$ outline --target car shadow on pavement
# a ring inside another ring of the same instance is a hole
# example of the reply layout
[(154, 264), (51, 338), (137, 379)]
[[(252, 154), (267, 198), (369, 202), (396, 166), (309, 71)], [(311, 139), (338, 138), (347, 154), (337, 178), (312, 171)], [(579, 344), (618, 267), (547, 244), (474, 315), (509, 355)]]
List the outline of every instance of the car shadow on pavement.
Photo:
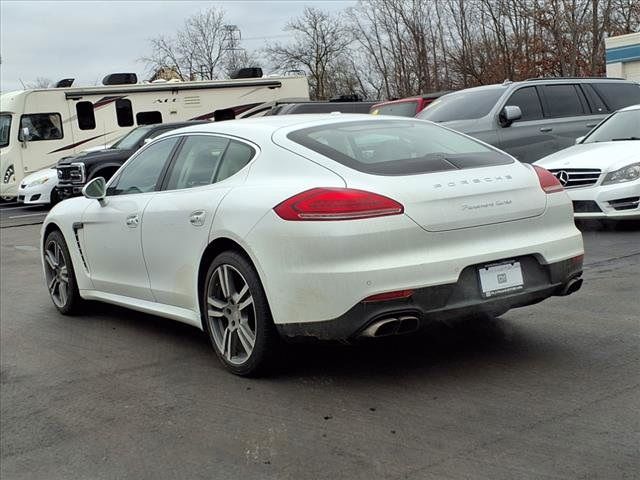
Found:
[(616, 221), (606, 220), (584, 219), (576, 219), (575, 222), (577, 228), (583, 232), (608, 232), (621, 231), (626, 232), (630, 231), (632, 232), (640, 230), (640, 220), (632, 220)]
[[(418, 372), (422, 375), (435, 367), (458, 366), (469, 361), (492, 363), (498, 362), (513, 363), (530, 359), (532, 355), (548, 355), (555, 345), (546, 344), (544, 353), (536, 350), (537, 339), (530, 339), (530, 333), (523, 326), (504, 317), (491, 319), (481, 318), (466, 319), (451, 323), (434, 322), (426, 325), (420, 332), (398, 336), (358, 340), (348, 344), (312, 340), (295, 343), (282, 342), (275, 367), (265, 376), (269, 379), (327, 376), (349, 377), (392, 376), (400, 377)], [(142, 336), (145, 342), (160, 343), (169, 350), (195, 356), (199, 364), (209, 364), (212, 368), (223, 370), (212, 349), (205, 333), (194, 327), (160, 317), (132, 311), (122, 307), (92, 302), (91, 313), (81, 320), (101, 325), (104, 330), (124, 330), (131, 343), (137, 343)]]
[(274, 373), (276, 377), (324, 375), (346, 377), (392, 376), (396, 378), (416, 374), (428, 374), (442, 368), (455, 368), (470, 361), (477, 363), (516, 363), (535, 355), (536, 351), (525, 333), (505, 318), (489, 319), (476, 318), (449, 323), (435, 322), (428, 324), (418, 333), (374, 339), (363, 339), (348, 345), (323, 342), (294, 344), (285, 346), (286, 361), (281, 363)]

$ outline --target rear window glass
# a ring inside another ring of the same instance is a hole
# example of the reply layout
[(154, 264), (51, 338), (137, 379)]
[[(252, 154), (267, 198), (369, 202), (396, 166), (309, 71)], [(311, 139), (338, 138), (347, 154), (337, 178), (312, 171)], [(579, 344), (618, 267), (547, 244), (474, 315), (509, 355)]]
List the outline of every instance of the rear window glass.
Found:
[(628, 106), (640, 103), (640, 85), (628, 83), (615, 83), (596, 83), (592, 85), (598, 93), (612, 110), (616, 110)]
[(443, 122), (459, 120), (477, 119), (489, 114), (491, 110), (498, 101), (505, 91), (505, 87), (499, 87), (476, 90), (465, 90), (443, 96), (435, 100), (415, 116), (419, 118), (436, 122)]
[(509, 164), (513, 162), (511, 158), (476, 141), (453, 131), (425, 122), (405, 120), (379, 120), (328, 124), (295, 131), (288, 134), (289, 139), (346, 166), (362, 172), (380, 175), (405, 175), (497, 165)]
[(406, 102), (392, 103), (376, 107), (371, 110), (371, 114), (390, 115), (410, 117), (415, 116), (418, 105), (417, 101), (412, 102)]
[(284, 105), (281, 108), (272, 110), (272, 114), (302, 114), (325, 113), (337, 112), (346, 113), (368, 113), (369, 111), (370, 103), (344, 103), (340, 102), (328, 103), (316, 103), (310, 102), (308, 103), (304, 103)]

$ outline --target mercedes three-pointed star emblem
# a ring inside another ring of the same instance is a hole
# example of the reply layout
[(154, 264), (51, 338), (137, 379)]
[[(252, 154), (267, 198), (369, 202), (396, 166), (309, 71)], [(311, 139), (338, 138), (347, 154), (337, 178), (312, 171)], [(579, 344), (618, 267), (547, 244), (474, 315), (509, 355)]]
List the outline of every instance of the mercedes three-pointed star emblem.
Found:
[(557, 172), (556, 171), (555, 175), (557, 179), (558, 179), (562, 186), (566, 186), (569, 181), (569, 174), (566, 170), (561, 170)]

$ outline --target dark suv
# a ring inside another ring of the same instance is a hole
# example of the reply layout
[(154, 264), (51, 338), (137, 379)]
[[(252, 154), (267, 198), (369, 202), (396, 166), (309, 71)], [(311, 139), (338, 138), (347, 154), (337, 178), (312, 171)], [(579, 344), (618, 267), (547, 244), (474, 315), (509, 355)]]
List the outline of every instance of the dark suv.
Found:
[(516, 82), (506, 81), (502, 84), (491, 85), (467, 89), (445, 95), (436, 100), (415, 116), (419, 118), (433, 121), (480, 139), (509, 153), (524, 162), (530, 163), (574, 144), (576, 139), (585, 135), (610, 113), (624, 107), (640, 103), (640, 84), (622, 79), (596, 78), (542, 78)]
[(150, 140), (166, 132), (179, 128), (209, 122), (207, 121), (190, 121), (182, 122), (149, 125), (135, 128), (107, 149), (85, 153), (63, 158), (59, 161), (57, 167), (58, 183), (57, 187), (59, 198), (63, 199), (80, 195), (83, 187), (87, 182), (96, 177), (104, 177), (107, 181), (131, 155)]

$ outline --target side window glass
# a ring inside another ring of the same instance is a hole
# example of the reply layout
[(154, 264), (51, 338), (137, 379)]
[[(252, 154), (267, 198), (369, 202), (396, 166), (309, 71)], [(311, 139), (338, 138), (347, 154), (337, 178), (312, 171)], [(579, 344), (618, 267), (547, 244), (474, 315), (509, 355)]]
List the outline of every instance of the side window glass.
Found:
[(118, 125), (121, 127), (133, 126), (134, 123), (132, 106), (131, 101), (127, 99), (118, 99), (115, 103), (116, 113)]
[(106, 195), (119, 195), (143, 193), (154, 191), (164, 167), (170, 155), (178, 140), (177, 138), (171, 138), (157, 142), (145, 149), (128, 163), (118, 175), (118, 179), (110, 185)]
[(543, 87), (546, 100), (546, 105), (545, 116), (550, 117), (567, 117), (581, 115), (585, 113), (576, 89), (574, 85), (564, 85), (546, 85)]
[(612, 111), (632, 105), (640, 103), (640, 85), (636, 84), (619, 82), (612, 82), (608, 83), (597, 83), (592, 85), (608, 105)]
[(230, 177), (242, 169), (252, 159), (255, 154), (255, 150), (248, 145), (241, 142), (231, 141), (225, 153), (219, 170), (216, 178), (216, 182), (224, 180)]
[(20, 128), (18, 134), (19, 141), (24, 141), (23, 134), (23, 129), (28, 128), (28, 135), (26, 140), (31, 141), (54, 140), (63, 138), (62, 123), (60, 113), (41, 113), (39, 114), (30, 114), (21, 116)]
[(587, 98), (591, 108), (593, 114), (605, 114), (609, 112), (609, 110), (606, 105), (601, 98), (589, 84), (583, 84), (582, 88)]
[(513, 106), (517, 106), (521, 109), (522, 115), (521, 119), (517, 120), (517, 122), (535, 120), (542, 118), (542, 109), (540, 100), (535, 87), (526, 87), (519, 89), (513, 93), (505, 105)]
[(76, 102), (76, 108), (77, 118), (79, 129), (84, 130), (90, 130), (95, 129), (96, 125), (94, 111), (94, 107), (92, 102), (86, 101)]
[(170, 190), (190, 188), (206, 185), (213, 183), (218, 166), (229, 143), (227, 138), (208, 135), (194, 135), (187, 138), (182, 146), (174, 164), (171, 169), (168, 179), (166, 189)]
[(162, 117), (161, 112), (157, 111), (149, 111), (145, 112), (140, 112), (136, 114), (136, 120), (138, 125), (146, 125), (162, 123)]

